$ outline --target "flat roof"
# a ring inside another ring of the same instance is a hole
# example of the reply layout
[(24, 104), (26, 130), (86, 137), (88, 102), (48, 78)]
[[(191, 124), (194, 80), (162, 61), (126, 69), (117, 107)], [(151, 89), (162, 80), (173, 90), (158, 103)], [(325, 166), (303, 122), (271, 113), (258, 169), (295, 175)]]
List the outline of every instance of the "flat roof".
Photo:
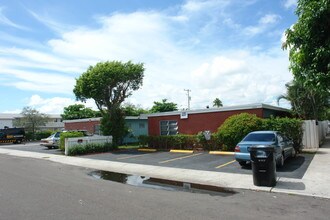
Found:
[[(0, 113), (0, 119), (9, 119), (22, 118), (23, 116), (22, 114), (16, 113)], [(59, 114), (46, 114), (46, 116), (48, 116), (50, 118), (61, 118), (61, 115)]]
[(257, 109), (267, 109), (285, 112), (289, 112), (289, 109), (284, 108), (270, 105), (261, 103), (256, 103), (254, 104), (240, 105), (216, 108), (211, 108), (192, 110), (186, 110), (167, 112), (163, 112), (148, 114), (145, 116), (149, 117), (168, 116), (177, 115), (181, 115), (182, 113), (191, 114), (210, 113), (214, 112), (218, 112), (233, 111), (238, 110)]
[[(63, 120), (64, 123), (69, 123), (82, 122), (99, 121), (103, 118), (101, 117), (97, 117), (99, 118), (89, 118), (79, 119), (67, 120)], [(145, 115), (141, 115), (139, 116), (126, 116), (125, 119), (128, 120), (147, 120), (147, 116)]]

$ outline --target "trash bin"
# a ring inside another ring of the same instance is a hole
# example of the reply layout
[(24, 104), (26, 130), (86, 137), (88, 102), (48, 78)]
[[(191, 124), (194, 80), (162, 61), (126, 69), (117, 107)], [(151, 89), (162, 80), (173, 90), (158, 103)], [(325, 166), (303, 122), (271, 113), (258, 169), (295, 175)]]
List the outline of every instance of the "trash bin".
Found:
[(276, 185), (276, 164), (274, 152), (275, 152), (274, 146), (268, 145), (257, 145), (250, 148), (251, 167), (252, 165), (253, 179), (254, 185), (259, 186), (266, 186), (271, 187)]

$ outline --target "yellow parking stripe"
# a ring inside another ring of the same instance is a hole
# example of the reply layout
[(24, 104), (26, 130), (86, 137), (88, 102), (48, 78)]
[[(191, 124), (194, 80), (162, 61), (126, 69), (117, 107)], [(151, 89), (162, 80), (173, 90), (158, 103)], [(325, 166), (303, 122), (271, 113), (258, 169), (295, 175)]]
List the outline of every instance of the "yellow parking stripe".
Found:
[(129, 156), (117, 158), (118, 160), (125, 159), (133, 158), (143, 156), (146, 154), (141, 154), (137, 155)]
[(171, 153), (193, 153), (193, 150), (170, 150)]
[(215, 169), (221, 168), (228, 165), (233, 163), (237, 161), (236, 160), (232, 160), (232, 161), (226, 163), (218, 166), (214, 168), (217, 168)]
[(169, 162), (173, 161), (187, 158), (197, 156), (202, 154), (203, 153), (199, 153), (191, 155), (190, 155), (176, 158), (163, 161), (159, 162), (160, 164)]

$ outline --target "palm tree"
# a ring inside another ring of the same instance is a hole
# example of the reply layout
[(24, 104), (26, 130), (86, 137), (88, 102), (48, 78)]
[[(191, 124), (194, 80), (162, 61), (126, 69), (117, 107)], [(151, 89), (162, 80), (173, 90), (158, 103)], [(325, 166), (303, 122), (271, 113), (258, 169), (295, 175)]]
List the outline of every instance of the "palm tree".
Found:
[(218, 108), (223, 106), (222, 101), (218, 98), (216, 98), (213, 102), (213, 107), (218, 107)]
[(278, 104), (281, 99), (287, 99), (291, 104), (293, 113), (299, 117), (303, 119), (319, 119), (323, 117), (326, 113), (329, 108), (329, 97), (319, 91), (311, 89), (307, 87), (301, 82), (294, 80), (290, 83), (285, 84), (287, 91), (285, 95), (280, 95), (277, 99)]

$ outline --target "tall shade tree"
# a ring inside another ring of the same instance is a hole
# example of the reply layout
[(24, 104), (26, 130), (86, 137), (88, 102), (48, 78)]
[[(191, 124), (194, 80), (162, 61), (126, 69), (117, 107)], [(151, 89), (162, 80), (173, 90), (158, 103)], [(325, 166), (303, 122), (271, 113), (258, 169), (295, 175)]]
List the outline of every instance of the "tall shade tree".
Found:
[(95, 66), (91, 66), (76, 80), (76, 84), (73, 91), (77, 100), (85, 101), (92, 98), (95, 102), (102, 115), (101, 128), (104, 135), (113, 135), (113, 144), (118, 145), (125, 134), (125, 130), (124, 115), (120, 107), (124, 100), (131, 95), (133, 91), (137, 90), (142, 86), (144, 73), (144, 65), (141, 63), (135, 64), (130, 61), (125, 63), (118, 61), (109, 61), (105, 62), (98, 62)]
[(162, 99), (162, 101), (160, 102), (154, 101), (154, 104), (150, 110), (150, 112), (154, 113), (159, 112), (163, 112), (176, 111), (178, 110), (177, 105), (176, 103), (171, 102), (167, 102), (167, 99)]
[(218, 107), (218, 108), (223, 106), (222, 101), (218, 98), (216, 98), (213, 102), (213, 107)]
[(81, 104), (73, 104), (75, 105), (70, 105), (64, 108), (63, 114), (61, 114), (62, 119), (65, 120), (82, 119), (86, 118), (101, 117), (101, 116), (100, 112), (96, 111), (95, 111), (90, 108), (85, 107), (85, 105)]
[(37, 131), (41, 128), (39, 127), (45, 126), (48, 121), (49, 121), (49, 117), (45, 114), (41, 113), (35, 109), (34, 109), (30, 107), (24, 107), (21, 113), (22, 117), (14, 120), (13, 123), (14, 126), (19, 127), (24, 127), (27, 132), (31, 132), (34, 138), (36, 131)]
[(290, 29), (286, 30), (286, 42), (281, 46), (285, 49), (289, 50), (290, 69), (296, 79), (312, 89), (322, 91), (329, 93), (330, 81), (330, 0), (298, 0), (297, 5), (296, 13), (298, 17), (298, 20)]

